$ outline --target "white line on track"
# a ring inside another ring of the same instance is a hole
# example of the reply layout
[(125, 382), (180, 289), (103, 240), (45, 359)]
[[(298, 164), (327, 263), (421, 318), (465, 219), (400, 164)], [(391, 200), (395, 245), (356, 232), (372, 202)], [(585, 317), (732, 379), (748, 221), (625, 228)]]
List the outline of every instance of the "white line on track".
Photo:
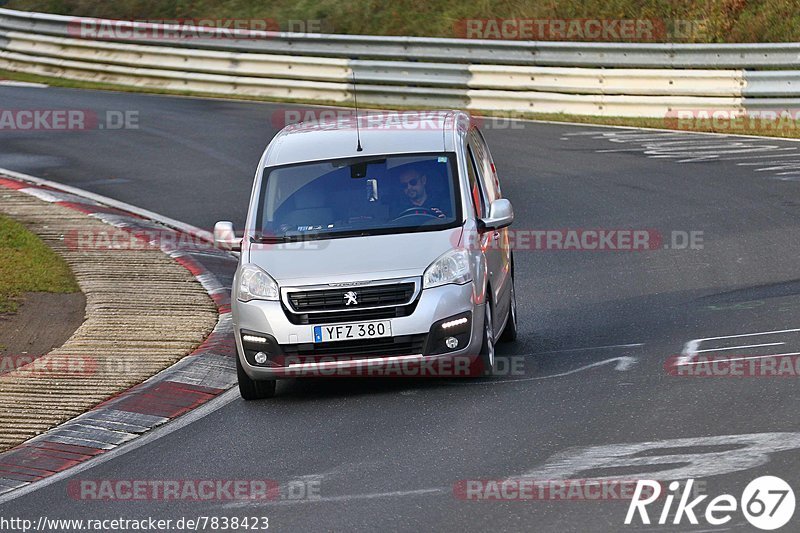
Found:
[(631, 344), (607, 345), (602, 346), (586, 347), (569, 349), (538, 352), (530, 354), (524, 354), (527, 355), (532, 355), (530, 356), (548, 354), (565, 353), (596, 350), (605, 349), (623, 348), (640, 347), (645, 345), (642, 343), (633, 343)]
[(740, 334), (725, 336), (713, 337), (698, 339), (696, 340), (701, 342), (703, 341), (716, 340), (734, 338), (740, 338), (752, 336), (768, 335), (775, 334), (796, 332), (800, 332), (800, 328), (794, 328), (796, 329), (775, 330), (771, 331), (750, 333), (744, 334)]
[(793, 329), (779, 330), (741, 334), (695, 339), (688, 341), (685, 345), (681, 357), (674, 363), (678, 366), (688, 364), (699, 353), (698, 348), (701, 343), (708, 341), (740, 338), (787, 333), (800, 332), (800, 328), (795, 328)]
[(436, 493), (447, 493), (453, 489), (447, 488), (430, 488), (428, 489), (422, 489), (362, 494), (354, 494), (322, 497), (310, 499), (263, 501), (265, 500), (235, 502), (222, 505), (221, 508), (229, 509), (234, 508), (238, 508), (286, 505), (323, 503), (331, 503), (356, 500), (364, 500), (399, 497), (428, 495)]
[[(736, 161), (744, 159), (765, 159), (769, 160), (783, 158), (795, 158), (800, 157), (800, 151), (795, 150), (790, 153), (778, 154), (762, 154), (758, 156), (748, 157), (738, 157), (727, 159), (717, 159), (720, 161)], [(739, 166), (760, 166), (764, 164), (764, 161), (756, 161), (754, 162), (740, 162), (736, 164)]]
[[(794, 142), (800, 142), (800, 138), (779, 137), (762, 135), (753, 135), (730, 133), (708, 132), (669, 129), (665, 128), (655, 128), (639, 126), (606, 125), (564, 121), (556, 121), (536, 119), (509, 119), (514, 121), (559, 125), (578, 126), (582, 127), (617, 130), (622, 130), (632, 136), (642, 132), (659, 132), (676, 134), (680, 133), (699, 136), (710, 136), (770, 140)], [(578, 135), (596, 135), (596, 132), (572, 132), (564, 134), (573, 136)]]
[(625, 371), (629, 370), (638, 362), (637, 358), (628, 356), (620, 356), (582, 366), (578, 368), (556, 374), (519, 379), (487, 381), (465, 382), (453, 382), (452, 385), (459, 386), (481, 386), (505, 384), (510, 384), (549, 379), (566, 376), (612, 363), (616, 363), (614, 369), (618, 371)]
[[(764, 355), (746, 356), (734, 358), (725, 358), (723, 362), (735, 361), (748, 360), (752, 360), (776, 357), (793, 356), (800, 355), (800, 352), (790, 352), (792, 353), (787, 353)], [(676, 366), (696, 365), (709, 363), (706, 361), (692, 361), (690, 362), (680, 363), (676, 363)]]
[(768, 343), (747, 345), (717, 348), (700, 350), (696, 350), (695, 353), (700, 353), (722, 351), (727, 351), (732, 350), (754, 348), (761, 347), (776, 346), (785, 345), (785, 342), (778, 342), (774, 343)]

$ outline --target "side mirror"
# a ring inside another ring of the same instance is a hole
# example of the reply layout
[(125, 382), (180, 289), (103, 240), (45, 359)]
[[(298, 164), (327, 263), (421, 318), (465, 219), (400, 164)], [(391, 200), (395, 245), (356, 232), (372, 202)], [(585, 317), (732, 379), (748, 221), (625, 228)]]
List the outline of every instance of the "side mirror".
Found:
[(497, 199), (491, 203), (488, 217), (480, 220), (479, 225), (480, 230), (485, 231), (492, 231), (501, 229), (509, 226), (513, 223), (514, 217), (512, 205), (508, 199)]
[(231, 251), (241, 251), (242, 239), (236, 238), (233, 224), (229, 221), (218, 221), (214, 227), (214, 246), (220, 249)]

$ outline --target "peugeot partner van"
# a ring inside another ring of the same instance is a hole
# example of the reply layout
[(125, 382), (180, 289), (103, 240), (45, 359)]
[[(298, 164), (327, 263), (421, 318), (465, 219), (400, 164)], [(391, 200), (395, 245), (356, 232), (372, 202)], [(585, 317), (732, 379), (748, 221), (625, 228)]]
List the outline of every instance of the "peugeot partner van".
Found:
[(278, 133), (266, 148), (256, 173), (243, 236), (238, 238), (230, 221), (217, 222), (213, 233), (218, 247), (241, 252), (231, 295), (240, 394), (246, 401), (274, 396), (277, 379), (308, 376), (381, 375), (373, 370), (400, 364), (405, 368), (421, 368), (446, 361), (475, 359), (488, 374), (495, 366), (495, 342), (516, 339), (517, 324), (513, 261), (506, 228), (513, 222), (512, 205), (503, 195), (491, 154), (474, 118), (460, 111), (417, 111), (355, 116), (290, 125)]

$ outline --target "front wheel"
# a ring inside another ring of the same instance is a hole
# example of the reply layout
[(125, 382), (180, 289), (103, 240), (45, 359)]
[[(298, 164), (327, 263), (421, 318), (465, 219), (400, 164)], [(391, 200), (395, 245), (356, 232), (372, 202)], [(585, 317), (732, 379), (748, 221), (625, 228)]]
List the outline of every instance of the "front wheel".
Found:
[(247, 401), (264, 399), (274, 397), (276, 390), (276, 380), (254, 380), (245, 373), (238, 354), (235, 354), (237, 371), (238, 385), (241, 397)]
[(479, 358), (483, 375), (490, 376), (494, 374), (496, 369), (495, 344), (493, 328), (491, 303), (488, 299), (485, 303), (485, 311), (483, 340)]
[(514, 282), (512, 276), (510, 295), (510, 304), (509, 311), (505, 327), (499, 338), (499, 342), (512, 342), (516, 340), (518, 331), (517, 320), (517, 315), (516, 300)]

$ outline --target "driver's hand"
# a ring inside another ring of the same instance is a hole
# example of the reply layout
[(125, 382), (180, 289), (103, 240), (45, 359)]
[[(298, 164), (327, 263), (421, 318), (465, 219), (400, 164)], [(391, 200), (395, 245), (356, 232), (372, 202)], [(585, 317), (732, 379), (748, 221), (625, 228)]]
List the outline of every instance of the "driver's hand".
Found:
[(429, 210), (439, 218), (446, 218), (446, 217), (445, 213), (438, 208), (432, 206)]

